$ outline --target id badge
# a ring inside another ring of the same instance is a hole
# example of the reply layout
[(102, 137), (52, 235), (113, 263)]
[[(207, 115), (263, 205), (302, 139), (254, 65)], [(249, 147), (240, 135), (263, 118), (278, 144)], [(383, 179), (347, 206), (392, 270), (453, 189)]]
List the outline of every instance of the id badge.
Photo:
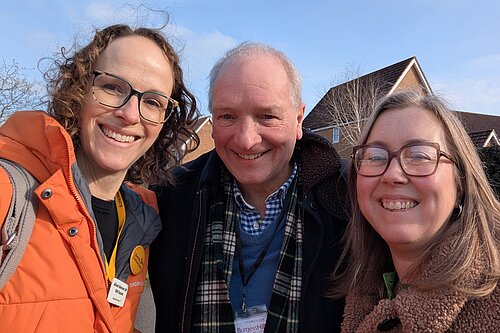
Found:
[(235, 312), (235, 317), (234, 321), (235, 329), (235, 333), (242, 333), (246, 332), (259, 333), (263, 333), (264, 331), (267, 318), (267, 309), (265, 305), (258, 305), (260, 306), (255, 306), (242, 310)]
[(124, 282), (123, 282), (116, 278), (114, 278), (110, 286), (107, 300), (110, 303), (123, 308), (128, 290), (128, 285)]

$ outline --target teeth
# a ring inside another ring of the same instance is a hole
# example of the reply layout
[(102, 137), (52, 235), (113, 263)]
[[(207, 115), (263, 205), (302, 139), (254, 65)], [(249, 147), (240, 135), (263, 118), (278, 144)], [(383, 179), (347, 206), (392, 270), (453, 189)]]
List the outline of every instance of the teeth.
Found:
[(102, 131), (106, 136), (115, 140), (119, 142), (129, 143), (134, 141), (135, 140), (133, 136), (122, 135), (118, 133), (112, 131), (108, 129), (107, 128), (101, 127)]
[(261, 154), (253, 154), (249, 155), (239, 154), (238, 155), (240, 158), (248, 160), (252, 160), (260, 157), (265, 154), (263, 153), (259, 153)]
[(381, 202), (382, 206), (386, 209), (393, 210), (404, 210), (412, 208), (416, 205), (416, 202), (412, 201), (383, 201)]

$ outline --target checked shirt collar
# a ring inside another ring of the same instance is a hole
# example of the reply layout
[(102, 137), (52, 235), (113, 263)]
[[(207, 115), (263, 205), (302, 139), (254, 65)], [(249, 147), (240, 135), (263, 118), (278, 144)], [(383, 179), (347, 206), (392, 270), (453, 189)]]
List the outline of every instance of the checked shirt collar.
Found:
[(289, 188), (297, 173), (297, 165), (294, 161), (294, 165), (292, 173), (288, 180), (277, 190), (270, 195), (268, 197), (265, 202), (266, 210), (264, 218), (262, 218), (258, 210), (254, 207), (245, 201), (241, 193), (235, 180), (234, 179), (232, 188), (234, 196), (239, 212), (239, 221), (243, 231), (251, 235), (258, 235), (260, 234), (279, 217), (283, 207), (283, 202), (285, 199)]

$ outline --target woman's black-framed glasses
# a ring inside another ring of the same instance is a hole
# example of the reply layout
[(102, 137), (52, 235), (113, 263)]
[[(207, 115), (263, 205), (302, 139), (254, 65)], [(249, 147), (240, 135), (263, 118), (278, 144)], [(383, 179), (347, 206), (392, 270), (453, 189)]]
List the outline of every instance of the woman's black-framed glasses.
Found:
[(171, 114), (175, 111), (178, 106), (178, 102), (170, 97), (160, 93), (152, 91), (140, 92), (134, 89), (129, 82), (124, 79), (112, 74), (94, 69), (93, 73), (94, 77), (92, 87), (92, 91), (94, 98), (98, 103), (108, 107), (117, 108), (121, 107), (126, 104), (133, 95), (136, 95), (138, 99), (138, 108), (140, 116), (147, 121), (158, 124), (162, 124), (166, 122)]
[(414, 176), (421, 177), (431, 175), (435, 173), (441, 157), (445, 157), (452, 162), (455, 163), (449, 154), (440, 150), (439, 144), (434, 142), (422, 142), (420, 143), (412, 143), (402, 146), (398, 151), (394, 152), (378, 145), (373, 145), (367, 144), (354, 147), (351, 157), (353, 159), (356, 172), (360, 175), (368, 177), (375, 177), (384, 174), (388, 167), (392, 158), (396, 158), (404, 173), (409, 176)]

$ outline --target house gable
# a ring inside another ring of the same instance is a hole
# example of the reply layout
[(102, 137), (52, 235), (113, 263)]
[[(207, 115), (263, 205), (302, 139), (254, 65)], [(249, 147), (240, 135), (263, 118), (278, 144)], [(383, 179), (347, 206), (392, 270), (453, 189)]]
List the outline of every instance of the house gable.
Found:
[(488, 130), (477, 132), (469, 133), (469, 135), (472, 141), (476, 147), (481, 148), (487, 147), (500, 146), (500, 143), (496, 134), (496, 132), (493, 128), (493, 130)]
[(461, 121), (466, 131), (469, 135), (476, 146), (479, 147), (500, 146), (498, 135), (500, 132), (500, 116), (482, 114), (459, 111), (455, 113)]
[(417, 90), (422, 93), (432, 93), (432, 90), (420, 66), (416, 57), (412, 57), (410, 62), (405, 69), (388, 93), (388, 94), (392, 93), (396, 91), (400, 91), (412, 89)]
[(483, 147), (489, 147), (496, 146), (500, 146), (500, 141), (497, 135), (495, 130), (492, 130), (491, 132), (485, 141), (483, 145)]
[(303, 126), (321, 134), (321, 132), (330, 128), (340, 126), (345, 124), (335, 124), (332, 112), (338, 112), (338, 110), (331, 110), (331, 105), (330, 101), (338, 90), (345, 89), (346, 85), (353, 84), (357, 85), (362, 88), (371, 86), (375, 82), (378, 86), (380, 97), (387, 95), (397, 90), (416, 89), (428, 93), (432, 92), (431, 88), (415, 56), (409, 58), (376, 71), (372, 72), (336, 86), (332, 87), (328, 91), (304, 119)]
[[(303, 126), (333, 142), (337, 150), (342, 157), (348, 157), (351, 151), (353, 139), (346, 138), (352, 132), (352, 127), (361, 128), (368, 114), (362, 116), (358, 114), (351, 117), (346, 117), (340, 122), (334, 112), (343, 112), (347, 109), (352, 108), (352, 104), (343, 105), (343, 99), (351, 99), (356, 101), (359, 110), (372, 110), (376, 101), (382, 97), (397, 91), (413, 89), (425, 93), (432, 93), (432, 90), (415, 56), (404, 60), (360, 77), (333, 87), (328, 91), (305, 118)], [(339, 142), (334, 142), (334, 137)], [(356, 96), (350, 96), (353, 92)]]

